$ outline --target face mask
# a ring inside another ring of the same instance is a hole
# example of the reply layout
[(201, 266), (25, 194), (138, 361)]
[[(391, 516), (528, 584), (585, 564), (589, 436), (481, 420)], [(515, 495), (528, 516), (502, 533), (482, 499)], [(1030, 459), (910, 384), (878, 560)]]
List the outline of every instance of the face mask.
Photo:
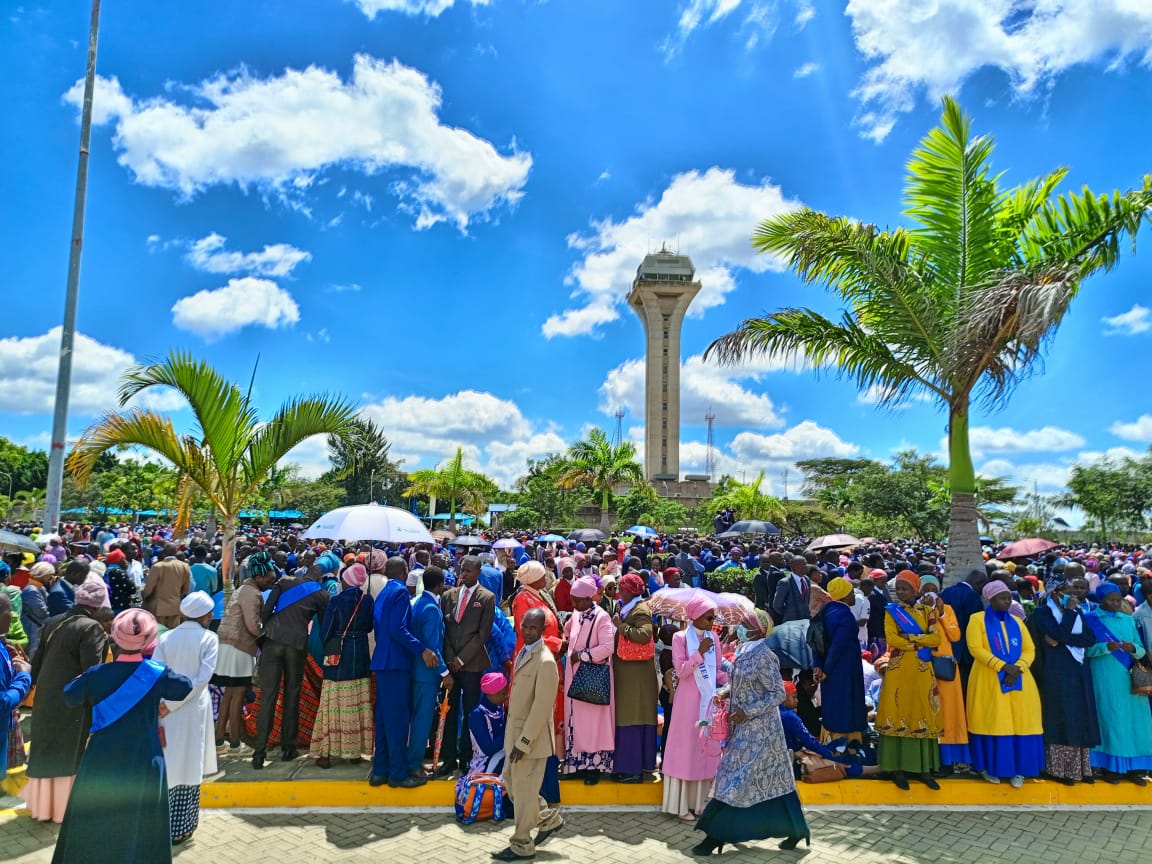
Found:
[(736, 634), (739, 641), (743, 643), (749, 641), (749, 633), (747, 629), (743, 624), (736, 625)]

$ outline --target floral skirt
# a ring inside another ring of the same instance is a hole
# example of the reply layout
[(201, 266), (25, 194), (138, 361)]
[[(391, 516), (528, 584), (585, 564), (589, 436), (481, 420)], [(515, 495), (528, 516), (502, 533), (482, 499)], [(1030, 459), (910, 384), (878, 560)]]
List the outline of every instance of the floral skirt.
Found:
[(200, 785), (182, 785), (169, 788), (168, 792), (169, 802), (170, 830), (173, 839), (193, 833), (198, 826), (201, 789)]
[(1069, 779), (1078, 781), (1092, 776), (1090, 749), (1065, 745), (1048, 744), (1046, 748), (1047, 773), (1056, 778)]
[(372, 753), (374, 744), (374, 719), (368, 678), (343, 681), (323, 681), (311, 744), (311, 755), (317, 757), (358, 758), (363, 754)]

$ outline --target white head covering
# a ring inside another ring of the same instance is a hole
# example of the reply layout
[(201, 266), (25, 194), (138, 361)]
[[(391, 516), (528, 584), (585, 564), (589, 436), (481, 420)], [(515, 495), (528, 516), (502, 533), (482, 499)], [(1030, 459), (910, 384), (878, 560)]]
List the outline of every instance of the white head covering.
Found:
[(203, 591), (195, 591), (184, 597), (180, 604), (180, 613), (189, 619), (197, 619), (213, 611), (214, 607), (214, 602), (211, 596)]

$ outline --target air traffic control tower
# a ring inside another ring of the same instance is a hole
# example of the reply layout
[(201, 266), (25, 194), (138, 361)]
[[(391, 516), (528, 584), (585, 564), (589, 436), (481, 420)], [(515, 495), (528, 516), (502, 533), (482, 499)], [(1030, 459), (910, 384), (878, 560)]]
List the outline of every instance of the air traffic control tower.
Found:
[(679, 481), (681, 330), (684, 316), (690, 304), (701, 289), (701, 283), (695, 280), (694, 265), (689, 257), (671, 253), (664, 247), (659, 252), (647, 255), (639, 267), (627, 300), (643, 322), (646, 334), (645, 387), (645, 476), (650, 481)]

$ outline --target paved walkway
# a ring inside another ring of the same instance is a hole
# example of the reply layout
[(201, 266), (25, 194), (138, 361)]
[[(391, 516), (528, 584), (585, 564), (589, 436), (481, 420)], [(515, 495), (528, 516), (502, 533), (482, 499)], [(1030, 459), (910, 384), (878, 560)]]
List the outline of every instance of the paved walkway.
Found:
[[(793, 861), (808, 864), (972, 864), (991, 861), (1000, 864), (1136, 864), (1152, 855), (1152, 815), (1145, 810), (1027, 811), (1000, 812), (896, 810), (867, 813), (857, 809), (808, 811), (814, 834), (812, 849), (778, 853), (774, 843), (745, 844), (724, 853), (723, 861)], [(489, 854), (504, 847), (511, 826), (488, 823), (461, 829), (449, 816), (427, 813), (293, 811), (270, 813), (203, 812), (195, 841), (175, 853), (176, 864), (251, 864), (260, 860), (280, 864), (333, 862), (428, 861), (473, 864), (490, 861)], [(700, 836), (662, 813), (634, 812), (569, 812), (567, 828), (538, 851), (536, 860), (623, 864), (693, 861), (683, 852)], [(32, 822), (26, 817), (0, 816), (0, 862), (19, 864), (39, 864), (50, 861), (57, 828)]]

